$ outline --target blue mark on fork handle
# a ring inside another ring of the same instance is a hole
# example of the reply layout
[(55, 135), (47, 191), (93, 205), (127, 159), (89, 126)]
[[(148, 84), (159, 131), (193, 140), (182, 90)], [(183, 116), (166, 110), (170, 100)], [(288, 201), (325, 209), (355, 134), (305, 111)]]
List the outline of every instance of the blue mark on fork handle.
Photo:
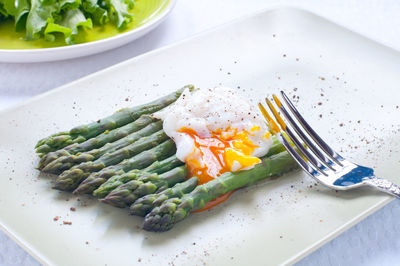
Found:
[(366, 179), (372, 178), (374, 175), (374, 170), (370, 168), (362, 166), (356, 165), (358, 166), (354, 168), (346, 174), (341, 177), (334, 182), (334, 185), (341, 186), (348, 186), (360, 183)]

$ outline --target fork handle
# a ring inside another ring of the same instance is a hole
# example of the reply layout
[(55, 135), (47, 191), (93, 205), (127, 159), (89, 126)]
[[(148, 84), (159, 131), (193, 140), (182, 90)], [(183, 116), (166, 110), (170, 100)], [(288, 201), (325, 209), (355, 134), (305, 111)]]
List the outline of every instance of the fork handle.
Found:
[(398, 198), (400, 198), (400, 186), (397, 185), (390, 181), (386, 179), (376, 177), (372, 177), (372, 178), (365, 180), (364, 183), (372, 187), (376, 188), (381, 191), (392, 195)]

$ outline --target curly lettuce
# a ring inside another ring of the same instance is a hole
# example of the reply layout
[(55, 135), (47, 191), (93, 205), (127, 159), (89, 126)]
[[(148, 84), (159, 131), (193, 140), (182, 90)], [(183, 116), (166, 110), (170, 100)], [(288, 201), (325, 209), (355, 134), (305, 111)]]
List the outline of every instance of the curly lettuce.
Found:
[(26, 20), (30, 9), (30, 4), (28, 0), (0, 0), (0, 15), (1, 13), (4, 17), (8, 17), (10, 16), (14, 17), (15, 21), (15, 30), (17, 31), (21, 31), (25, 29)]
[(114, 24), (119, 30), (124, 30), (132, 20), (133, 16), (129, 11), (134, 7), (134, 0), (0, 0), (0, 20), (14, 18), (16, 31), (26, 31), (26, 40), (34, 40), (43, 38), (49, 41), (55, 41), (56, 39), (63, 38), (66, 44), (74, 44), (76, 35), (78, 35), (81, 29), (92, 29), (93, 25), (104, 25), (110, 22)]
[(5, 10), (4, 5), (0, 0), (0, 20), (3, 19), (7, 18), (8, 16), (8, 12)]
[(133, 1), (115, 0), (105, 0), (106, 6), (109, 11), (109, 15), (112, 22), (116, 25), (119, 30), (123, 30), (126, 29), (127, 25), (132, 21), (133, 17), (133, 16), (129, 11), (129, 9), (133, 8), (134, 3)]
[(78, 9), (69, 9), (64, 13), (62, 18), (60, 21), (56, 22), (51, 19), (48, 20), (48, 24), (44, 32), (45, 39), (50, 41), (54, 41), (57, 33), (61, 34), (64, 36), (66, 44), (74, 44), (74, 36), (78, 34), (79, 28), (86, 29), (91, 29), (93, 25), (90, 18), (86, 19), (82, 11)]
[(26, 25), (26, 40), (33, 40), (41, 38), (44, 28), (47, 26), (48, 20), (54, 20), (54, 17), (59, 9), (56, 1), (46, 1), (42, 3), (40, 0), (31, 0), (31, 6), (30, 11), (27, 18)]
[(26, 0), (18, 0), (14, 2), (17, 3), (16, 12), (15, 16), (14, 14), (15, 20), (15, 27), (16, 31), (21, 31), (25, 30), (26, 21), (27, 19), (30, 8), (30, 3)]
[(81, 3), (81, 1), (79, 0), (61, 0), (60, 3), (59, 10), (71, 10), (78, 9)]
[(100, 6), (97, 0), (83, 0), (82, 3), (83, 10), (90, 16), (93, 22), (98, 25), (102, 25), (107, 24), (109, 20), (108, 13), (106, 9)]

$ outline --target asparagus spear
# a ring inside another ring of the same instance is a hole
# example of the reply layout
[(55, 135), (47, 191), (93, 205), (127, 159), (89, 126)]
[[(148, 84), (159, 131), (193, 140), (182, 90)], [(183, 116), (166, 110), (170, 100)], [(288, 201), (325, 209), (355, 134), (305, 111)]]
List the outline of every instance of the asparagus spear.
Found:
[[(168, 138), (163, 131), (159, 131), (148, 137), (144, 137), (124, 148), (110, 154), (106, 154), (95, 161), (83, 163), (63, 172), (57, 179), (54, 188), (61, 190), (66, 190), (68, 191), (76, 188), (85, 178), (89, 177), (92, 172), (100, 171), (102, 169), (108, 166), (115, 168), (120, 164), (114, 165), (126, 158), (135, 161), (137, 166), (136, 169), (139, 169), (142, 164), (145, 167), (155, 161), (160, 156), (168, 152), (163, 149), (169, 148), (175, 152), (172, 145), (165, 145), (165, 142), (157, 146), (155, 145)], [(123, 170), (122, 168), (117, 170)]]
[(99, 198), (103, 198), (113, 190), (119, 186), (128, 182), (139, 178), (148, 173), (154, 173), (161, 174), (183, 164), (178, 158), (174, 155), (162, 161), (157, 161), (152, 164), (146, 168), (142, 170), (135, 169), (121, 175), (115, 175), (109, 179), (93, 192), (93, 195)]
[(94, 122), (76, 127), (67, 132), (58, 133), (39, 141), (35, 147), (38, 153), (46, 154), (46, 153), (60, 149), (72, 143), (79, 143), (94, 137), (107, 130), (111, 130), (127, 124), (135, 120), (143, 114), (151, 114), (169, 105), (178, 99), (179, 97), (186, 88), (192, 90), (195, 88), (191, 85), (187, 85), (187, 86), (168, 95), (146, 104), (134, 107), (122, 109), (112, 115)]
[[(137, 149), (137, 145), (144, 142), (145, 140), (150, 141), (149, 138), (144, 138), (150, 135), (150, 136), (154, 136), (155, 132), (158, 132), (161, 137), (165, 138), (165, 135), (162, 130), (162, 121), (156, 121), (158, 122), (152, 123), (144, 128), (125, 137), (113, 143), (109, 143), (98, 149), (96, 149), (83, 153), (79, 153), (75, 155), (63, 156), (53, 161), (44, 167), (41, 171), (57, 174), (69, 169), (75, 165), (86, 162), (89, 162), (81, 167), (84, 167), (96, 163), (89, 163), (100, 158), (103, 158), (99, 160), (103, 161), (106, 157), (115, 156), (121, 156), (125, 155), (126, 150)], [(119, 158), (114, 158), (112, 159), (116, 160)]]
[(273, 155), (278, 154), (284, 151), (285, 151), (285, 147), (280, 143), (276, 137), (277, 136), (272, 136), (273, 142), (273, 143), (269, 149), (267, 153), (264, 157), (269, 157)]
[(94, 190), (92, 194), (96, 197), (99, 198), (103, 198), (116, 188), (123, 184), (124, 184), (130, 181), (139, 179), (152, 174), (154, 173), (145, 171), (145, 169), (141, 170), (137, 169), (135, 169), (126, 173), (120, 174), (122, 175), (117, 175), (113, 176), (95, 190)]
[(178, 222), (184, 219), (189, 215), (191, 211), (202, 208), (208, 202), (230, 191), (246, 186), (250, 185), (262, 179), (273, 176), (280, 175), (296, 167), (297, 163), (292, 158), (286, 151), (270, 157), (264, 157), (261, 163), (248, 170), (239, 171), (234, 173), (228, 172), (209, 182), (196, 187), (191, 193), (187, 194), (180, 198), (176, 197), (167, 200), (158, 207), (154, 208), (150, 213), (146, 215), (143, 225), (143, 228), (148, 231), (165, 231), (169, 230)]
[(130, 214), (140, 216), (144, 216), (148, 213), (154, 208), (161, 205), (165, 201), (168, 199), (177, 197), (180, 198), (185, 194), (189, 193), (197, 186), (199, 179), (196, 177), (192, 177), (184, 182), (178, 183), (172, 187), (165, 190), (159, 193), (146, 195), (136, 200), (130, 207)]
[[(76, 194), (91, 193), (111, 177), (115, 175), (120, 175), (134, 169), (142, 169), (148, 166), (154, 162), (165, 158), (172, 155), (176, 152), (176, 148), (175, 143), (171, 140), (167, 140), (161, 144), (149, 150), (143, 152), (131, 158), (127, 159), (116, 165), (113, 165), (103, 169), (97, 173), (93, 173), (89, 176), (75, 189), (73, 193)], [(82, 179), (74, 182), (75, 187), (79, 184)]]
[(154, 174), (149, 174), (136, 180), (132, 180), (118, 187), (111, 192), (103, 199), (101, 201), (116, 207), (124, 208), (129, 206), (137, 199), (145, 195), (154, 193), (158, 191), (162, 191), (175, 184), (184, 181), (187, 175), (187, 168), (184, 166), (180, 166), (160, 175)]
[(74, 138), (73, 138), (66, 132), (60, 132), (62, 133), (58, 133), (51, 135), (51, 136), (41, 140), (38, 143), (35, 147), (36, 148), (36, 152), (39, 153), (39, 157), (41, 157), (46, 154), (50, 152), (55, 151), (74, 143), (80, 143), (86, 140), (87, 139), (82, 136), (78, 136)]
[(108, 143), (113, 142), (122, 138), (126, 137), (126, 136), (143, 128), (151, 123), (158, 120), (150, 115), (142, 115), (141, 117), (133, 122), (128, 124), (124, 126), (110, 131), (106, 131), (94, 138), (88, 140), (81, 143), (75, 143), (68, 146), (60, 150), (59, 150), (45, 154), (40, 160), (38, 168), (43, 169), (46, 165), (60, 157), (68, 156), (98, 148), (99, 148)]
[(143, 170), (146, 170), (144, 171), (160, 174), (166, 172), (176, 167), (183, 165), (184, 163), (177, 158), (175, 154), (173, 154), (173, 155), (165, 159), (160, 161), (156, 161), (152, 164)]
[(35, 147), (35, 148), (39, 146), (45, 145), (46, 142), (48, 138), (53, 137), (61, 136), (66, 135), (68, 135), (68, 132), (60, 132), (53, 134), (47, 138), (44, 138), (38, 141)]

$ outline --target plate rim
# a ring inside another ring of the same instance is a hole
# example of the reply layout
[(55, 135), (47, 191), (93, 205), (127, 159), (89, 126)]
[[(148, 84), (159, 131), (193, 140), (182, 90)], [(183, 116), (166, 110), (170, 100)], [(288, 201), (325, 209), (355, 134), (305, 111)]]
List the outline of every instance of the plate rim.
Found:
[(3, 232), (21, 248), (40, 263), (40, 264), (45, 265), (50, 265), (49, 261), (45, 258), (45, 256), (35, 249), (32, 245), (21, 239), (21, 238), (17, 233), (13, 232), (0, 220), (0, 230)]
[(394, 200), (396, 198), (389, 196), (384, 196), (386, 197), (372, 205), (361, 213), (342, 225), (336, 228), (335, 230), (323, 237), (318, 241), (292, 256), (283, 262), (282, 265), (292, 265), (299, 261), (333, 239), (363, 220), (383, 207)]
[[(321, 18), (340, 27), (383, 47), (392, 50), (397, 53), (400, 51), (394, 47), (353, 29), (315, 12), (295, 5), (280, 5), (278, 4), (231, 20), (201, 32), (195, 34), (176, 42), (170, 44), (133, 57), (85, 76), (64, 84), (48, 91), (6, 108), (0, 111), (0, 116), (9, 112), (29, 104), (42, 98), (52, 94), (57, 93), (66, 87), (92, 78), (102, 74), (104, 72), (111, 71), (116, 68), (128, 64), (133, 61), (148, 57), (168, 49), (202, 37), (208, 34), (234, 24), (262, 14), (278, 10), (292, 10), (304, 12)], [(292, 265), (319, 248), (331, 240), (391, 202), (394, 198), (386, 195), (384, 198), (378, 201), (367, 209), (334, 230), (318, 241), (305, 248), (296, 254), (283, 261), (282, 265)], [(19, 235), (11, 230), (0, 220), (0, 228), (9, 238), (13, 240), (23, 249), (41, 264), (50, 265), (47, 259), (30, 244), (21, 239)], [(168, 0), (173, 4), (167, 14), (172, 10), (177, 0)], [(107, 40), (118, 36), (116, 36), (98, 41)], [(50, 49), (64, 48), (64, 46)], [(44, 50), (42, 49), (29, 49), (32, 50)], [(50, 48), (43, 48), (45, 50)]]

